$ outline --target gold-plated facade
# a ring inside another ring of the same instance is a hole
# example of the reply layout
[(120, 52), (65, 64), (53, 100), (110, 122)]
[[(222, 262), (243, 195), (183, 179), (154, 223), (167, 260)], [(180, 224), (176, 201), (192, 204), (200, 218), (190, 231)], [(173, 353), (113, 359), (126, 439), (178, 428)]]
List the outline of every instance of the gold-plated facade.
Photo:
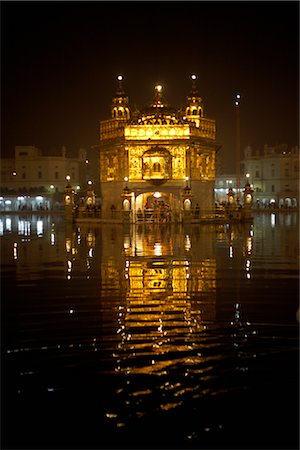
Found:
[(115, 97), (112, 102), (112, 119), (100, 122), (100, 178), (102, 197), (102, 211), (109, 211), (112, 204), (119, 210), (123, 210), (122, 199), (122, 192), (125, 180), (134, 200), (131, 203), (132, 222), (134, 221), (138, 209), (143, 210), (145, 206), (147, 198), (158, 190), (162, 197), (160, 204), (165, 203), (174, 211), (180, 212), (183, 208), (182, 201), (182, 192), (188, 179), (193, 193), (194, 206), (198, 204), (203, 215), (214, 207), (214, 200), (213, 191), (215, 179), (215, 169), (216, 153), (220, 146), (216, 142), (216, 126), (215, 121), (204, 117), (204, 112), (202, 101), (196, 89), (194, 79), (191, 93), (187, 98), (186, 108), (179, 111), (174, 110), (167, 105), (162, 96), (162, 85), (155, 86), (155, 98), (150, 106), (132, 114), (122, 86), (122, 80), (118, 77), (119, 87)]

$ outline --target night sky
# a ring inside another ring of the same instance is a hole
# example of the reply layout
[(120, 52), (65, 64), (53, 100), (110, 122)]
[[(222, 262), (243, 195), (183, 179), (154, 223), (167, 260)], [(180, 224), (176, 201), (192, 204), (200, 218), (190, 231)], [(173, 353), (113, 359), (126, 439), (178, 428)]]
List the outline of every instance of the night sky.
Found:
[(299, 72), (299, 3), (286, 1), (242, 2), (170, 2), (95, 2), (5, 2), (1, 1), (1, 62), (2, 100), (1, 104), (2, 138), (2, 157), (14, 155), (14, 145), (36, 145), (46, 153), (63, 145), (75, 150), (81, 147), (88, 148), (99, 141), (99, 120), (110, 119), (110, 103), (117, 87), (116, 78), (121, 73), (124, 78), (124, 87), (131, 103), (141, 107), (150, 102), (154, 95), (154, 84), (159, 81), (163, 86), (165, 99), (172, 105), (178, 107), (184, 104), (191, 85), (190, 74), (197, 74), (199, 92), (204, 101), (206, 117), (217, 120), (217, 139), (222, 146), (223, 171), (233, 171), (235, 166), (231, 158), (235, 151), (235, 116), (234, 97), (236, 92), (241, 92), (241, 148), (251, 145), (255, 149), (267, 144), (286, 143), (292, 146), (298, 144), (299, 98), (298, 94)]

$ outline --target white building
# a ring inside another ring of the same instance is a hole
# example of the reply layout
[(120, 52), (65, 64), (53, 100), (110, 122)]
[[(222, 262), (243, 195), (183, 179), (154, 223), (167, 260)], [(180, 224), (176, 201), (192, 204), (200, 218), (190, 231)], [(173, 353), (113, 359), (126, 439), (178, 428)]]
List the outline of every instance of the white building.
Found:
[(86, 150), (80, 149), (76, 157), (67, 156), (65, 147), (51, 154), (44, 155), (41, 150), (34, 146), (15, 146), (15, 158), (5, 158), (1, 159), (1, 187), (0, 210), (45, 209), (50, 209), (54, 204), (62, 202), (62, 197), (66, 184), (66, 176), (70, 177), (70, 181), (75, 191), (79, 191), (85, 187), (87, 174), (87, 165)]
[(261, 207), (267, 207), (272, 204), (280, 208), (285, 207), (299, 207), (299, 147), (294, 147), (289, 149), (287, 144), (280, 145), (272, 146), (265, 145), (262, 150), (253, 151), (251, 147), (247, 147), (244, 152), (244, 159), (242, 162), (242, 173), (247, 174), (254, 191), (254, 205)]

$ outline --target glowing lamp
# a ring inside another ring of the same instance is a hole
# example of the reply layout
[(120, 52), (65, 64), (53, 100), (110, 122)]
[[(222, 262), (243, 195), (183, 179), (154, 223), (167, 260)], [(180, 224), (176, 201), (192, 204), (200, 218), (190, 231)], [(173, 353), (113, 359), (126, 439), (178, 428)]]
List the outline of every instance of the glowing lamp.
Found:
[(120, 75), (117, 77), (118, 81), (122, 81), (123, 79), (124, 78)]
[(196, 78), (196, 75), (192, 74), (194, 75), (191, 76), (192, 80), (196, 80), (197, 76)]

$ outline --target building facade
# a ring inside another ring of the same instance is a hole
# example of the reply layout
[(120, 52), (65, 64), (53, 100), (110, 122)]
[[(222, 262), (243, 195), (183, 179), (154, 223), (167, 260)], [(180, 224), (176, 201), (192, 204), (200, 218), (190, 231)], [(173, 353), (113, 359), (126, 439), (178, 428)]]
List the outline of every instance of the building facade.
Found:
[(254, 206), (259, 207), (267, 207), (271, 205), (281, 208), (299, 208), (299, 147), (288, 148), (287, 144), (280, 145), (272, 146), (265, 145), (263, 149), (254, 152), (251, 147), (247, 147), (244, 152), (244, 159), (242, 162), (242, 172), (246, 175), (253, 186), (254, 194)]
[(192, 87), (183, 109), (177, 110), (169, 106), (163, 98), (161, 85), (155, 85), (155, 97), (150, 105), (140, 110), (133, 110), (130, 106), (129, 100), (123, 89), (122, 79), (119, 75), (117, 92), (111, 103), (111, 119), (100, 122), (100, 179), (103, 213), (112, 209), (129, 211), (134, 220), (138, 214), (145, 215), (148, 210), (154, 210), (158, 207), (166, 207), (171, 214), (179, 217), (182, 211), (189, 211), (198, 206), (202, 215), (214, 207), (215, 164), (217, 151), (220, 147), (216, 142), (216, 124), (214, 120), (205, 117), (203, 103), (196, 86), (196, 77), (192, 75)]
[[(255, 151), (249, 146), (244, 150), (244, 157), (241, 162), (240, 185), (239, 195), (242, 199), (245, 184), (249, 182), (253, 191), (253, 208), (299, 208), (299, 151), (298, 147), (288, 148), (287, 144), (280, 145), (272, 146), (265, 145), (263, 149)], [(215, 192), (216, 205), (227, 203), (228, 191), (231, 188), (237, 197), (237, 174), (220, 174), (216, 175)]]
[(34, 146), (15, 146), (15, 158), (5, 158), (1, 159), (1, 185), (0, 210), (41, 209), (52, 208), (55, 203), (59, 203), (63, 201), (63, 194), (66, 184), (66, 177), (70, 178), (72, 185), (78, 193), (86, 186), (87, 166), (88, 162), (85, 149), (79, 149), (77, 155), (67, 155), (65, 146), (60, 150), (56, 151), (51, 155), (44, 155), (41, 150)]

